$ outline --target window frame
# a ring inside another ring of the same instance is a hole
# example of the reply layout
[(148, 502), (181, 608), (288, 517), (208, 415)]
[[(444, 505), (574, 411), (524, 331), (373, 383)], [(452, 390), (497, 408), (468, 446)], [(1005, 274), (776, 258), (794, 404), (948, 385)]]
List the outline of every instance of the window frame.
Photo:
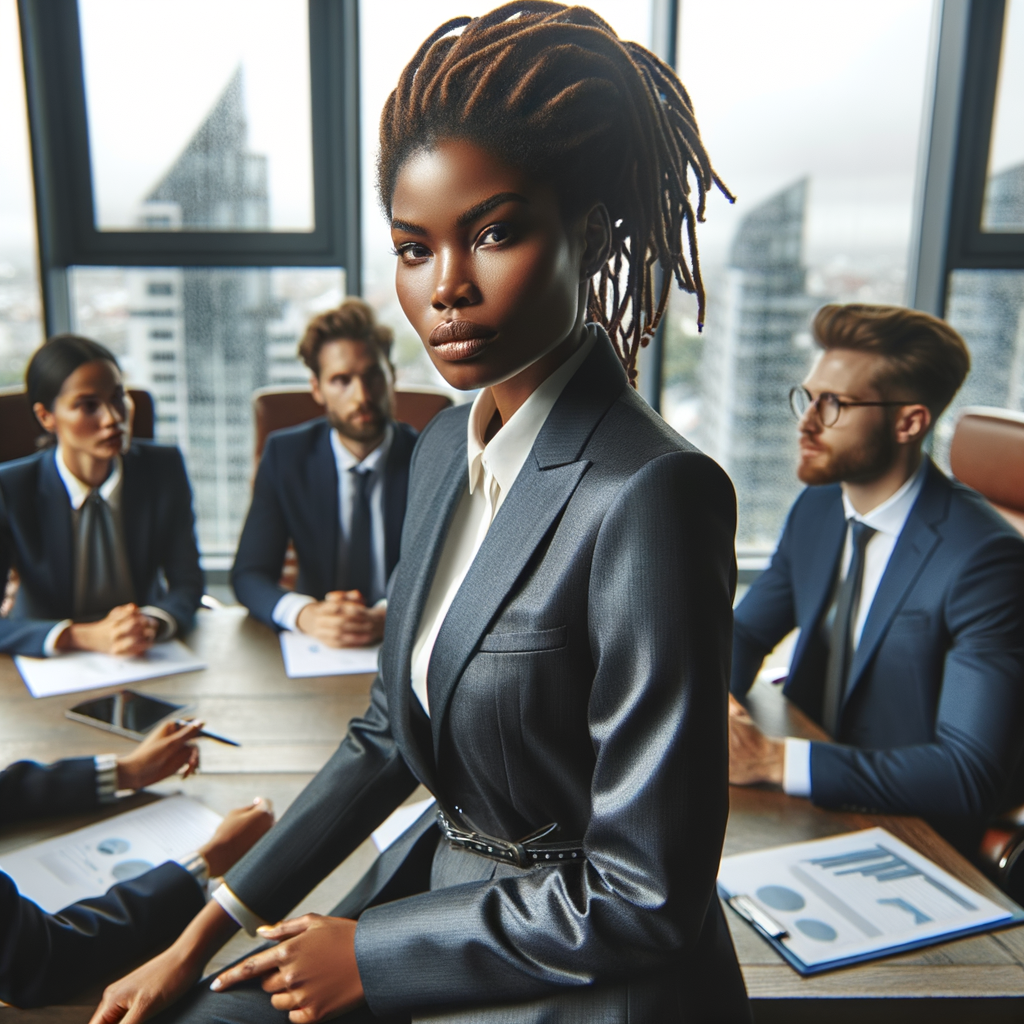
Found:
[(950, 275), (960, 269), (1024, 269), (1024, 232), (995, 232), (983, 230), (982, 219), (1005, 21), (1006, 0), (942, 0), (935, 52), (931, 118), (926, 135), (915, 221), (914, 259), (909, 278), (909, 304), (941, 317), (946, 313)]
[(343, 267), (349, 294), (361, 293), (361, 227), (360, 218), (358, 0), (308, 0), (309, 14), (314, 229), (309, 232), (239, 231), (100, 231), (96, 229), (78, 0), (18, 0), (31, 144), (41, 282), (47, 334), (70, 329), (72, 322), (67, 269), (73, 266), (192, 267)]

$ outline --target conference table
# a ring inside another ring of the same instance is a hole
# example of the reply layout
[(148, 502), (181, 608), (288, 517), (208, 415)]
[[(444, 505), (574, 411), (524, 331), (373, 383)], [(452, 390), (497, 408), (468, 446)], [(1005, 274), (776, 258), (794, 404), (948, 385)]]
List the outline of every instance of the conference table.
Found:
[[(0, 863), (7, 852), (171, 793), (184, 792), (222, 813), (261, 794), (272, 799), (279, 815), (333, 752), (351, 719), (365, 710), (372, 675), (288, 679), (275, 634), (236, 606), (201, 610), (187, 644), (205, 661), (207, 669), (133, 684), (131, 688), (188, 705), (211, 729), (241, 742), (239, 749), (201, 740), (201, 770), (196, 777), (166, 781), (105, 810), (69, 819), (47, 819), (0, 829)], [(1024, 925), (971, 937), (808, 978), (799, 977), (753, 929), (727, 908), (726, 912), (757, 1023), (812, 1020), (837, 1024), (871, 1017), (873, 1021), (1013, 1021), (1024, 1019)], [(726, 855), (882, 825), (996, 903), (1012, 905), (990, 881), (918, 819), (825, 811), (773, 789), (731, 787)], [(77, 693), (33, 700), (10, 658), (0, 655), (0, 765), (24, 758), (43, 760), (130, 750), (131, 742), (65, 718), (64, 711), (84, 698)], [(751, 715), (770, 733), (817, 737), (816, 727), (784, 700), (778, 688), (759, 681), (750, 693)], [(371, 864), (377, 851), (367, 839), (294, 912), (329, 911)], [(34, 1011), (0, 1010), (14, 1020), (52, 1024), (86, 1024), (103, 986), (99, 983), (67, 1004)], [(243, 933), (232, 939), (210, 964), (212, 970), (241, 955), (256, 942)], [(418, 789), (409, 802), (429, 795)], [(100, 696), (112, 690), (93, 690), (87, 696)]]

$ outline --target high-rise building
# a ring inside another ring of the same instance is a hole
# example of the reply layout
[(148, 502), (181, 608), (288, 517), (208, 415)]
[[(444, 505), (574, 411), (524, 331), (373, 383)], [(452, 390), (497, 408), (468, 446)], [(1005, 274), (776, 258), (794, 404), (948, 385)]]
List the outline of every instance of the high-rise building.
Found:
[(803, 238), (808, 181), (804, 178), (763, 202), (741, 221), (731, 247), (725, 274), (709, 314), (700, 372), (701, 388), (699, 422), (695, 435), (700, 446), (726, 469), (736, 486), (739, 508), (738, 544), (749, 547), (771, 547), (776, 541), (786, 513), (800, 486), (795, 476), (795, 426), (788, 407), (788, 390), (805, 376), (810, 360), (809, 316), (815, 302), (806, 293), (806, 270), (803, 260)]
[[(280, 313), (272, 298), (269, 269), (174, 268), (129, 271), (129, 350), (135, 378), (154, 392), (157, 410), (156, 439), (179, 445), (185, 453), (194, 490), (201, 547), (207, 552), (232, 552), (248, 505), (253, 453), (252, 391), (267, 383), (268, 323)], [(139, 226), (157, 230), (219, 229), (256, 230), (270, 227), (266, 157), (248, 151), (242, 74), (238, 71), (167, 173), (141, 204)]]
[[(1024, 272), (1017, 270), (987, 270), (958, 270), (952, 277), (947, 319), (963, 336), (971, 352), (972, 371), (937, 429), (933, 454), (942, 465), (948, 461), (948, 448), (958, 411), (967, 405), (984, 405), (1024, 410)], [(1024, 164), (1019, 164), (991, 177), (986, 191), (984, 223), (991, 230), (1008, 229), (1017, 231), (1024, 220)]]

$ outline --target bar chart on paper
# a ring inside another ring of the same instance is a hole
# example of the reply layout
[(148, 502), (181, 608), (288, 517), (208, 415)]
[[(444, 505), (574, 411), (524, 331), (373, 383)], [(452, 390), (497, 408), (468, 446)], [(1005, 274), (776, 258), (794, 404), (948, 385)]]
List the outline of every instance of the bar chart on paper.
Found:
[(719, 889), (730, 904), (761, 931), (799, 972), (812, 973), (1008, 923), (1019, 917), (970, 889), (884, 829), (878, 828), (724, 858), (718, 875)]

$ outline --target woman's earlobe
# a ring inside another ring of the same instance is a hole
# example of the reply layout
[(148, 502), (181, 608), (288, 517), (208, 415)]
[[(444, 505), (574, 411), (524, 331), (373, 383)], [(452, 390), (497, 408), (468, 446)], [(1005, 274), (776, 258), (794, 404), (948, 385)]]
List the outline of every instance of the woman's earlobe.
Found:
[(610, 253), (612, 232), (610, 217), (605, 203), (598, 203), (588, 213), (585, 226), (585, 246), (582, 263), (582, 278), (586, 280), (595, 275), (607, 261)]

